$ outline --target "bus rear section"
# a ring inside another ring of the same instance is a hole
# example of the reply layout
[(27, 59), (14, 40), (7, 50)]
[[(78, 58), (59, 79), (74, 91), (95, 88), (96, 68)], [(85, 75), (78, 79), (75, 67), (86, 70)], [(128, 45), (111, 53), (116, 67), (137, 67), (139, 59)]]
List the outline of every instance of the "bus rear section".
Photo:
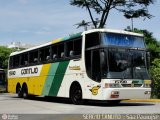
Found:
[(4, 69), (0, 69), (0, 92), (6, 92), (6, 80), (5, 76), (6, 76)]

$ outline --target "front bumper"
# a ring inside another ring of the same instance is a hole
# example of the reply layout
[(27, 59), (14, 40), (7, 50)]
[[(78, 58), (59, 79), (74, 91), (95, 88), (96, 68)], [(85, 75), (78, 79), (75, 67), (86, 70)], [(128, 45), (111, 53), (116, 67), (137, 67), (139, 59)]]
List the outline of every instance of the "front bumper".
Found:
[[(151, 88), (106, 88), (103, 92), (103, 100), (117, 100), (132, 99), (149, 99), (151, 95)], [(118, 91), (118, 95), (116, 96), (115, 94), (115, 99), (112, 94), (115, 93), (117, 93)]]

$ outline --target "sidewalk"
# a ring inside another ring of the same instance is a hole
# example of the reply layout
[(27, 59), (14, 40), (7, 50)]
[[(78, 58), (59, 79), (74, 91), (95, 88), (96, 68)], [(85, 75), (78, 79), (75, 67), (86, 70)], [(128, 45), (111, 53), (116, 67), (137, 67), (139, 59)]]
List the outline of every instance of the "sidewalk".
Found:
[(124, 102), (160, 102), (160, 99), (132, 99), (130, 100), (124, 100)]

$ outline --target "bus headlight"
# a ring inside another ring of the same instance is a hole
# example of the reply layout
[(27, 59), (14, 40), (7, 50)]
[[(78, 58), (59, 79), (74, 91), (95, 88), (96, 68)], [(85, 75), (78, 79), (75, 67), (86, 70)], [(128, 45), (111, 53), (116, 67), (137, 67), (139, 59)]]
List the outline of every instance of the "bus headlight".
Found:
[(143, 87), (146, 88), (150, 88), (151, 85), (149, 84), (143, 84)]
[(122, 86), (118, 83), (105, 83), (105, 88), (120, 88)]

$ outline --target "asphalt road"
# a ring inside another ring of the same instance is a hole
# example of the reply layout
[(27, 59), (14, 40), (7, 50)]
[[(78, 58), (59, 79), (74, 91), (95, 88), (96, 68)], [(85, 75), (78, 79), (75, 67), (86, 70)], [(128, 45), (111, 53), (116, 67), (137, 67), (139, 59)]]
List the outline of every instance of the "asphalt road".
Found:
[[(160, 103), (139, 103), (135, 102), (135, 103), (128, 102), (123, 102), (116, 106), (110, 106), (109, 104), (103, 103), (99, 103), (92, 101), (89, 102), (84, 105), (74, 105), (67, 99), (58, 99), (52, 98), (48, 99), (43, 97), (36, 97), (31, 99), (27, 99), (27, 100), (22, 98), (18, 98), (17, 95), (13, 94), (0, 93), (0, 114), (4, 115), (5, 114), (15, 115), (18, 114), (44, 114), (43, 116), (38, 119), (45, 117), (46, 120), (45, 114), (54, 114), (58, 115), (65, 114), (84, 114), (82, 115), (91, 114), (159, 114), (160, 112)], [(12, 117), (17, 117), (15, 116), (9, 116)], [(84, 117), (86, 116), (81, 116)], [(1, 116), (0, 119), (1, 120)]]

